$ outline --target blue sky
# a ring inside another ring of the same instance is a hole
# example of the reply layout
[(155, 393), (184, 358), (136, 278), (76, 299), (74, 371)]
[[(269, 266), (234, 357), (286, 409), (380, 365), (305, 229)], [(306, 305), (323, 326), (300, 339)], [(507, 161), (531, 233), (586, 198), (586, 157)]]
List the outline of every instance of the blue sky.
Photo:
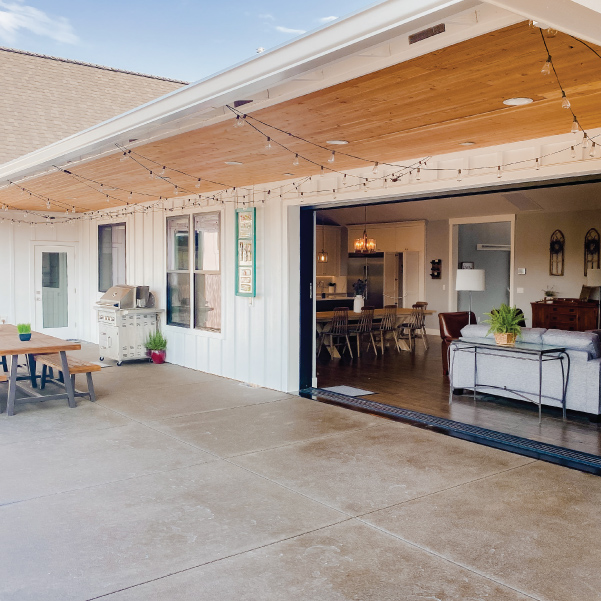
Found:
[(259, 46), (268, 49), (286, 42), (303, 32), (312, 30), (336, 18), (342, 17), (372, 4), (376, 0), (300, 0), (295, 2), (271, 0), (244, 2), (238, 1), (148, 0), (0, 0), (0, 44), (4, 46), (189, 81), (195, 81), (255, 55)]

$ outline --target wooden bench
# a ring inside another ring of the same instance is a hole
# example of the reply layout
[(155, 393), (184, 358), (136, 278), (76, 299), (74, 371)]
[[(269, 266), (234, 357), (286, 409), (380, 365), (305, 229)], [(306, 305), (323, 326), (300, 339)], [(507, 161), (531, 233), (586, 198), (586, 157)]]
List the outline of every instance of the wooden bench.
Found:
[[(68, 355), (67, 360), (73, 388), (75, 388), (75, 375), (85, 373), (87, 379), (88, 393), (80, 393), (76, 392), (74, 396), (89, 396), (91, 402), (95, 402), (96, 399), (92, 379), (92, 372), (101, 371), (101, 366), (93, 363), (86, 362)], [(56, 369), (60, 375), (60, 381), (63, 382), (62, 366), (60, 354), (43, 354), (35, 355), (36, 362), (42, 364), (42, 374), (40, 384), (40, 389), (44, 389), (48, 376), (48, 368), (52, 370)], [(53, 371), (50, 377), (53, 378)]]
[(0, 377), (0, 382), (6, 382), (8, 380), (8, 376), (1, 374)]

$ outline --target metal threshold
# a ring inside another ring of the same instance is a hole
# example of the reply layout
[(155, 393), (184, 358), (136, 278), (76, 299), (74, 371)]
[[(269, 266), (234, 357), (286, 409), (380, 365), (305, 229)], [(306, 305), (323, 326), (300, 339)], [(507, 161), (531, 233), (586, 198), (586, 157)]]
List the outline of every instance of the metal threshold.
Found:
[(483, 428), (476, 426), (377, 402), (357, 397), (353, 397), (317, 388), (307, 388), (300, 391), (300, 396), (386, 417), (439, 433), (544, 461), (596, 475), (601, 475), (601, 457), (595, 455)]

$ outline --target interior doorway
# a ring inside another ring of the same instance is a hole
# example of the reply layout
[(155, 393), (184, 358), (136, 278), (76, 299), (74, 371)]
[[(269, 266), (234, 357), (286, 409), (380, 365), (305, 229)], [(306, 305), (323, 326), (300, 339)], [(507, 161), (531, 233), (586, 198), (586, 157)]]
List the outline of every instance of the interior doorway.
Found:
[(68, 245), (34, 245), (34, 255), (35, 317), (33, 328), (37, 331), (65, 339), (76, 337), (76, 292), (75, 247)]

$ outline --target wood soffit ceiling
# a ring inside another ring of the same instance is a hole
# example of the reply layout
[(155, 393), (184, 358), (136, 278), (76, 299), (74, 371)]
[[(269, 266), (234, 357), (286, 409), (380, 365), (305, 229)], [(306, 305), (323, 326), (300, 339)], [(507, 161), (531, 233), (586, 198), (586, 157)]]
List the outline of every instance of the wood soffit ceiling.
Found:
[[(554, 75), (544, 76), (540, 71), (547, 56), (538, 29), (520, 23), (251, 114), (259, 119), (323, 145), (330, 139), (347, 139), (350, 144), (331, 148), (381, 162), (396, 162), (412, 158), (460, 151), (460, 142), (473, 141), (477, 148), (566, 133), (571, 129), (571, 114), (561, 107), (561, 94)], [(289, 179), (288, 172), (299, 178), (319, 172), (319, 168), (301, 159), (299, 166), (292, 166), (293, 155), (275, 146), (267, 152), (264, 138), (250, 127), (233, 128), (233, 119), (138, 147), (134, 150), (161, 163), (201, 177), (238, 187)], [(547, 41), (556, 69), (577, 116), (585, 130), (601, 126), (601, 59), (571, 37), (560, 33)], [(73, 166), (73, 172), (112, 186), (134, 191), (131, 202), (146, 202), (173, 195), (173, 185), (148, 178), (148, 172), (131, 160), (121, 161), (118, 154)], [(104, 209), (120, 205), (68, 176), (58, 172), (32, 179), (22, 185), (41, 195), (88, 210)], [(293, 151), (327, 166), (328, 152), (264, 128), (266, 134), (288, 146)], [(45, 202), (23, 195), (14, 187), (0, 191), (0, 202), (22, 209), (47, 211)], [(197, 191), (191, 178), (167, 171), (172, 183), (196, 193), (208, 193), (224, 187), (203, 183)], [(337, 155), (334, 167), (340, 171), (366, 166), (363, 162)], [(513, 97), (531, 97), (535, 102), (521, 107), (505, 107), (503, 100)], [(127, 200), (127, 193), (109, 191), (109, 195)], [(243, 166), (227, 166), (223, 161), (241, 161)], [(137, 195), (136, 191), (154, 194), (155, 198)]]

